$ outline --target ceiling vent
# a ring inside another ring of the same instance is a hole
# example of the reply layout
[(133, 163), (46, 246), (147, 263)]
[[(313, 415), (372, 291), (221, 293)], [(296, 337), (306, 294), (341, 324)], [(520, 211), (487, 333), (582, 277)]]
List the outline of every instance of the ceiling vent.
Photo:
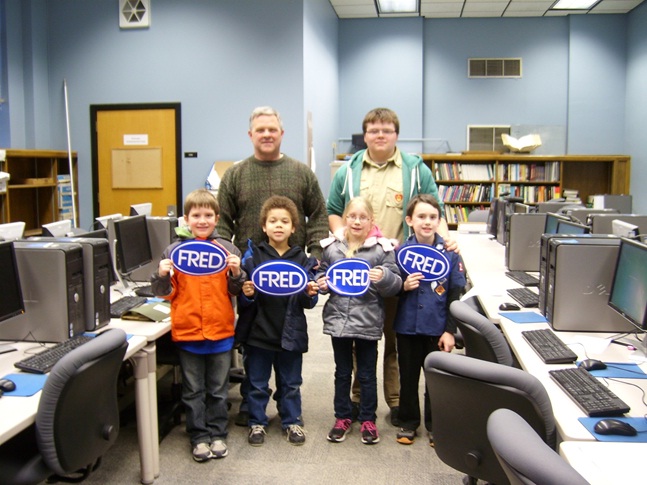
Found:
[(468, 61), (468, 78), (522, 78), (522, 58), (470, 58)]

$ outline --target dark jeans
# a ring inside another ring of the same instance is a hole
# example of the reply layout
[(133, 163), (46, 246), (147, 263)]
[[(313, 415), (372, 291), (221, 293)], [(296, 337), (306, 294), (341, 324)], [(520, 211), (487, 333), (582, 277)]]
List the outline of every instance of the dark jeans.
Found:
[(213, 354), (195, 354), (180, 349), (179, 354), (182, 376), (182, 400), (185, 407), (186, 417), (186, 430), (190, 437), (191, 445), (194, 446), (203, 442), (208, 443), (217, 438), (226, 438), (227, 434), (228, 412), (227, 406), (228, 384), (231, 361), (231, 351)]
[(248, 345), (245, 347), (246, 357), (246, 366), (249, 388), (247, 399), (249, 414), (249, 426), (258, 425), (268, 426), (268, 420), (266, 409), (270, 397), (269, 382), (273, 366), (277, 375), (278, 391), (280, 395), (277, 405), (280, 410), (282, 429), (294, 424), (303, 425), (301, 420), (302, 406), (300, 388), (302, 381), (302, 370), (303, 354), (298, 352), (268, 350)]
[[(245, 346), (241, 346), (241, 351), (244, 373), (243, 380), (240, 385), (241, 402), (239, 406), (239, 412), (248, 412), (248, 397), (250, 385), (248, 377), (247, 360), (247, 355), (245, 351)], [(278, 403), (280, 402), (280, 378), (275, 364), (274, 363), (275, 385), (275, 390), (271, 397)]]
[[(420, 376), (426, 356), (433, 351), (439, 351), (438, 345), (439, 337), (433, 337), (418, 335), (409, 335), (397, 334), (397, 343), (400, 374), (400, 394), (399, 419), (401, 428), (412, 430), (417, 430), (421, 422), (419, 395), (419, 386)], [(432, 430), (432, 421), (431, 410), (428, 392), (425, 385), (424, 400), (424, 421), (427, 432)]]
[(376, 420), (377, 396), (377, 379), (376, 375), (377, 353), (377, 341), (360, 339), (331, 337), (335, 362), (335, 390), (334, 401), (335, 417), (339, 419), (351, 419), (351, 383), (353, 368), (353, 347), (354, 345), (357, 367), (357, 380), (359, 381), (361, 397), (359, 414), (358, 418), (359, 422)]

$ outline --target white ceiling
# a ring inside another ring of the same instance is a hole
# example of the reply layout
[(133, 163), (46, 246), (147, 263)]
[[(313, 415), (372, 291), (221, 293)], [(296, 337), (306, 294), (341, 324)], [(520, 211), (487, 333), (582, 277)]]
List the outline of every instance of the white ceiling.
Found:
[[(419, 16), (427, 18), (447, 18), (470, 17), (474, 18), (495, 17), (532, 17), (592, 14), (623, 14), (630, 11), (643, 2), (643, 0), (601, 0), (591, 11), (554, 11), (548, 10), (556, 0), (420, 0), (420, 12), (415, 14), (397, 15), (384, 15), (380, 17), (409, 16)], [(375, 0), (329, 0), (339, 18), (379, 18)]]

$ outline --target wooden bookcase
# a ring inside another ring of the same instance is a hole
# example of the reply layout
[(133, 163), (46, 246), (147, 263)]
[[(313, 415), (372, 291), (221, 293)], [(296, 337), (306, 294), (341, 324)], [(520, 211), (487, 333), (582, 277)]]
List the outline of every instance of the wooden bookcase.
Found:
[[(72, 152), (72, 175), (70, 172), (68, 152), (49, 150), (20, 150), (6, 149), (4, 159), (0, 158), (0, 170), (10, 174), (10, 179), (6, 185), (6, 190), (0, 193), (0, 223), (25, 221), (25, 236), (41, 234), (41, 225), (55, 221), (72, 218), (71, 198), (74, 197), (78, 207), (77, 170), (77, 152)], [(71, 174), (74, 182), (74, 188), (70, 183)], [(78, 228), (78, 210), (75, 224)]]
[(532, 204), (562, 196), (566, 189), (576, 190), (583, 204), (586, 204), (589, 196), (599, 194), (630, 194), (630, 157), (622, 155), (578, 155), (548, 156), (517, 154), (457, 154), (453, 155), (425, 154), (421, 157), (431, 169), (444, 201), (448, 223), (455, 227), (456, 223), (465, 219), (470, 211), (477, 208), (489, 208), (490, 200), (505, 192), (524, 198), (525, 203)]

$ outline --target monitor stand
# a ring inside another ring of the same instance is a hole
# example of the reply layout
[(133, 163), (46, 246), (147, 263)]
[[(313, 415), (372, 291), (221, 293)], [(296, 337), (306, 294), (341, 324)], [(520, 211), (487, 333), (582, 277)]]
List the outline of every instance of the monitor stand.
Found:
[(117, 263), (117, 240), (116, 237), (113, 241), (113, 253), (114, 257), (112, 258), (113, 270), (116, 275), (120, 285), (121, 285), (122, 289), (121, 293), (125, 296), (136, 296), (135, 292), (130, 288), (127, 282), (124, 278), (121, 272), (119, 271)]

